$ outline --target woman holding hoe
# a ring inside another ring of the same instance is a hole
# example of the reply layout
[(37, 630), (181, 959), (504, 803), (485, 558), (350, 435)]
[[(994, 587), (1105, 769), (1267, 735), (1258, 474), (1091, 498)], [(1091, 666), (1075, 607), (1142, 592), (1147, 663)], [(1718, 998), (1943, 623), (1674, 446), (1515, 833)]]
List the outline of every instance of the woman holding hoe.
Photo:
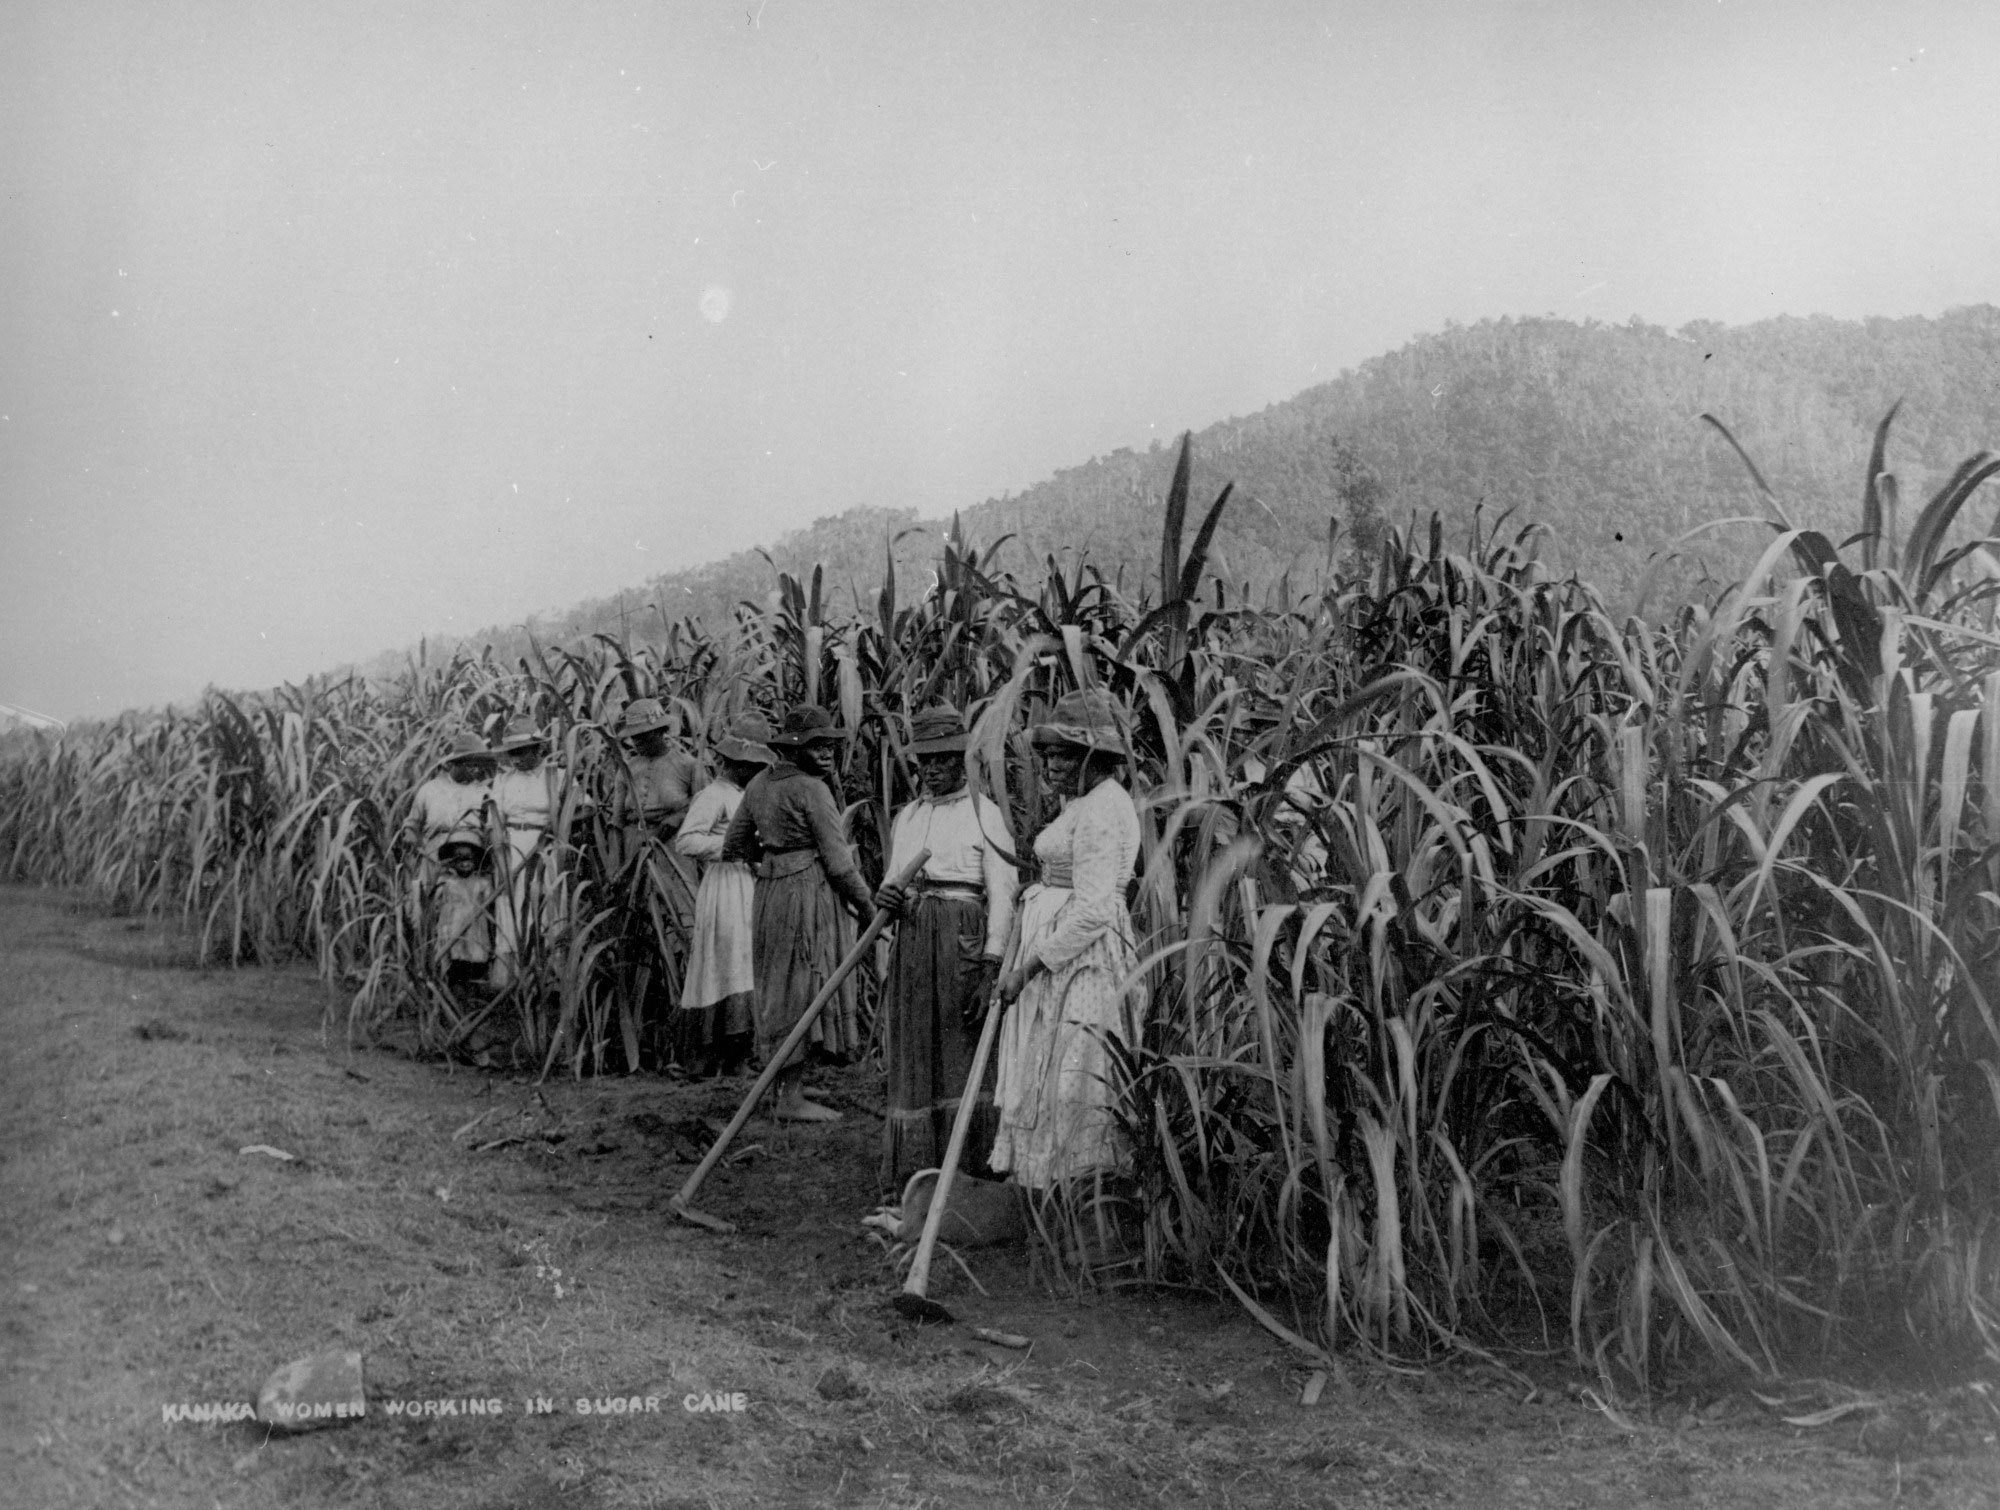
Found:
[(959, 711), (945, 705), (914, 714), (909, 752), (917, 763), (920, 792), (894, 819), (887, 870), (893, 877), (922, 850), (931, 856), (907, 889), (886, 881), (875, 897), (878, 905), (899, 918), (883, 996), (888, 1102), (880, 1174), (883, 1188), (900, 1190), (910, 1175), (941, 1162), (962, 1095), (979, 1101), (961, 1159), (968, 1171), (983, 1172), (995, 1129), (989, 1090), (966, 1082), (1010, 933), (1018, 886), (1017, 872), (1003, 848), (1008, 834), (997, 803), (968, 789), (965, 751), (969, 740)]
[(1000, 1124), (989, 1164), (1033, 1191), (1045, 1191), (1064, 1181), (1121, 1166), (1124, 1154), (1115, 1121), (1109, 1040), (1134, 1041), (1144, 1006), (1142, 988), (1123, 989), (1138, 960), (1125, 892), (1141, 846), (1136, 806), (1118, 777), (1125, 759), (1122, 735), (1110, 694), (1095, 689), (1066, 695), (1034, 733), (1051, 787), (1070, 799), (1034, 842), (1042, 879), (1022, 896), (1019, 941), (999, 985), (1000, 1001), (1013, 1004), (1000, 1031), (997, 1091)]

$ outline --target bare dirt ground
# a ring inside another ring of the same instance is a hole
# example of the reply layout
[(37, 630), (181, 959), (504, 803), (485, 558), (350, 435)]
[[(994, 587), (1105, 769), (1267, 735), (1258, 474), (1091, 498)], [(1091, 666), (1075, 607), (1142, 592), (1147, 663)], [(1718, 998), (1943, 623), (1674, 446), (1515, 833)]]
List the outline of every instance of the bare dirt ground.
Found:
[[(831, 1131), (753, 1122), (699, 1203), (742, 1224), (732, 1237), (675, 1224), (663, 1206), (745, 1086), (648, 1079), (549, 1084), (346, 1049), (308, 973), (181, 969), (173, 937), (52, 893), (0, 888), (0, 1212), (0, 1504), (13, 1505), (544, 1507), (770, 1505), (1727, 1505), (2000, 1504), (2000, 1454), (1974, 1393), (1798, 1430), (1736, 1388), (1687, 1394), (1614, 1424), (1560, 1362), (1518, 1363), (1535, 1386), (1479, 1365), (1399, 1372), (1355, 1354), (1315, 1406), (1299, 1403), (1308, 1367), (1230, 1305), (1162, 1294), (1051, 1295), (1023, 1251), (967, 1254), (987, 1297), (944, 1262), (939, 1292), (961, 1324), (916, 1328), (887, 1310), (897, 1277), (857, 1222), (873, 1205), (877, 1088), (865, 1069), (826, 1082), (848, 1119)], [(163, 1421), (167, 1405), (248, 1400), (276, 1365), (335, 1344), (364, 1353), (371, 1414), (358, 1422), (290, 1437), (258, 1425)], [(499, 1416), (392, 1417), (390, 1401), (499, 1399)], [(654, 1413), (579, 1415), (577, 1400), (655, 1398)], [(975, 1323), (1030, 1337), (1025, 1353), (979, 1342)], [(688, 1411), (716, 1394), (745, 1396), (742, 1412)]]

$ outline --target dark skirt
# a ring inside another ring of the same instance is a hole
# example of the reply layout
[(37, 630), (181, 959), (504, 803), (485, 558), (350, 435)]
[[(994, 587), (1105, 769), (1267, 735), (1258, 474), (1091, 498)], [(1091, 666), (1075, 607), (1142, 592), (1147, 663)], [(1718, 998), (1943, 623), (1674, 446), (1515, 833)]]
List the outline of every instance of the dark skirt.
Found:
[[(965, 1022), (965, 1011), (978, 985), (986, 928), (985, 903), (967, 898), (917, 892), (896, 931), (883, 998), (888, 1102), (879, 1177), (884, 1187), (899, 1191), (913, 1172), (941, 1166), (976, 1050), (980, 1027)], [(984, 1173), (998, 1123), (992, 1095), (993, 1069), (989, 1064), (960, 1159), (960, 1169), (975, 1174)]]
[[(816, 857), (786, 855), (761, 866), (754, 890), (752, 927), (757, 1051), (767, 1065), (853, 943), (856, 929)], [(832, 1057), (848, 1059), (862, 1050), (858, 991), (852, 973), (817, 1017), (806, 1042), (817, 1044)], [(787, 1065), (801, 1064), (804, 1053), (795, 1050)]]
[(705, 1061), (714, 1061), (719, 1068), (730, 1068), (732, 1062), (749, 1056), (754, 1028), (753, 993), (745, 992), (728, 996), (705, 1007), (676, 1009), (670, 1016), (669, 1040), (674, 1059), (685, 1067), (700, 1068)]

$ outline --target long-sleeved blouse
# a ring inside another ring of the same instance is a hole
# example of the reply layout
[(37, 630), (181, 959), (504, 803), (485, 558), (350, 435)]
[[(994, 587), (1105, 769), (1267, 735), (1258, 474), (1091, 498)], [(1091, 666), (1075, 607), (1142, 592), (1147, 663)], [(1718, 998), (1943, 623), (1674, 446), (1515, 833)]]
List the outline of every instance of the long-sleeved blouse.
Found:
[(718, 779), (696, 794), (672, 843), (673, 849), (684, 856), (713, 863), (721, 858), (728, 827), (743, 797), (743, 789), (725, 779)]
[(540, 831), (548, 826), (567, 776), (561, 767), (546, 762), (527, 771), (512, 768), (501, 771), (492, 784), (494, 800), (509, 829), (515, 831)]
[(760, 772), (746, 788), (725, 836), (720, 858), (757, 864), (763, 859), (806, 850), (815, 850), (828, 879), (836, 891), (865, 912), (873, 903), (860, 874), (852, 848), (846, 840), (831, 791), (821, 778), (785, 761)]
[(454, 840), (464, 840), (484, 844), (483, 809), (493, 789), (488, 781), (461, 783), (445, 774), (426, 780), (414, 794), (408, 826), (420, 842), (426, 859), (436, 860), (441, 845)]
[(1024, 940), (1024, 949), (1051, 969), (1061, 969), (1106, 931), (1130, 930), (1124, 892), (1140, 849), (1140, 833), (1135, 804), (1122, 784), (1106, 779), (1087, 793), (1071, 801), (1036, 839), (1035, 849), (1046, 885), (1069, 888), (1071, 894), (1052, 927), (1036, 940)]
[(893, 826), (887, 872), (895, 876), (921, 849), (931, 851), (921, 874), (924, 881), (937, 885), (961, 887), (981, 893), (986, 911), (985, 953), (997, 957), (1004, 951), (1015, 910), (1019, 880), (1014, 866), (1002, 856), (999, 845), (1006, 842), (1007, 833), (1001, 813), (993, 799), (963, 789), (942, 799), (918, 798), (899, 811)]

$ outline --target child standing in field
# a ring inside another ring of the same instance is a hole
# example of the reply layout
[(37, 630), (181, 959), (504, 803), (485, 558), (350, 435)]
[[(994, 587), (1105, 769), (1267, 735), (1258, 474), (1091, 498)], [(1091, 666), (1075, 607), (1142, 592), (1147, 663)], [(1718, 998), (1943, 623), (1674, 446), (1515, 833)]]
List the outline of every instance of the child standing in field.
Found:
[(406, 831), (421, 855), (420, 890), (423, 913), (433, 931), (434, 964), (450, 987), (487, 984), (492, 958), (492, 884), (485, 842), (495, 765), (493, 754), (482, 737), (464, 731), (455, 737), (438, 763), (440, 773), (423, 783), (413, 795)]
[(488, 985), (493, 954), (492, 904), (494, 888), (485, 850), (481, 844), (457, 839), (443, 844), (438, 855), (440, 872), (432, 884), (431, 915), (434, 921), (434, 949), (448, 989)]

